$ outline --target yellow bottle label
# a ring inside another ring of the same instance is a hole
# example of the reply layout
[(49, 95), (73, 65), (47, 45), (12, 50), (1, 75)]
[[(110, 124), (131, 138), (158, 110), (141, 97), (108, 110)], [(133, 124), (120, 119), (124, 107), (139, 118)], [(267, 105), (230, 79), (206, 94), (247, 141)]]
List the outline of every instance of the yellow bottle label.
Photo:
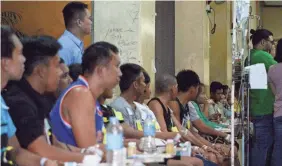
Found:
[(141, 124), (140, 120), (136, 120), (136, 122), (137, 130), (142, 131), (143, 131), (143, 128)]
[(155, 127), (157, 131), (160, 130), (160, 126), (159, 126), (158, 122), (155, 121)]
[(103, 139), (103, 144), (106, 144), (106, 129), (103, 125), (102, 131), (104, 136)]
[(116, 117), (119, 121), (123, 121), (124, 119), (122, 113), (114, 110), (115, 115)]
[(105, 123), (109, 122), (108, 119), (109, 118), (103, 117), (103, 122)]
[(191, 123), (189, 119), (187, 122), (187, 128), (190, 129), (191, 125)]
[(171, 128), (172, 132), (179, 132), (177, 128), (177, 126), (176, 128), (175, 126)]

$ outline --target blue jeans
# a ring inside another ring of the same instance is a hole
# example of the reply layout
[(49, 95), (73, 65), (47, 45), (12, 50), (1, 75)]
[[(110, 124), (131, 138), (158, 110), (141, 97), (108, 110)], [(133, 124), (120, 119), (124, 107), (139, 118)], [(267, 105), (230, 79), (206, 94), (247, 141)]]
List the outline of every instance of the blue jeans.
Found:
[(281, 166), (282, 164), (282, 116), (280, 116), (275, 118), (274, 117), (273, 123), (274, 121), (274, 145), (273, 149), (271, 162), (271, 166)]
[(250, 162), (250, 166), (263, 166), (270, 165), (267, 163), (268, 159), (268, 154), (272, 151), (273, 139), (273, 116), (272, 114), (270, 115), (258, 116), (252, 117), (252, 121), (254, 125), (254, 135), (252, 139), (251, 145)]
[(198, 155), (194, 156), (202, 160), (204, 164), (204, 166), (216, 166), (218, 165), (206, 159), (200, 155)]

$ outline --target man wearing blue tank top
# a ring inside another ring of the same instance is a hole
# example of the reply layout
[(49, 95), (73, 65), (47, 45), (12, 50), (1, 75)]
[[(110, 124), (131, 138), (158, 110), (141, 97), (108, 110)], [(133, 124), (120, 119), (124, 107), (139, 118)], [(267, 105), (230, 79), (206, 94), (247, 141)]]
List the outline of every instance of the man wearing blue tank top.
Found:
[(121, 73), (119, 68), (120, 60), (117, 47), (107, 42), (98, 42), (93, 44), (86, 49), (82, 58), (82, 68), (83, 74), (67, 88), (63, 92), (58, 99), (50, 114), (51, 124), (54, 133), (58, 140), (62, 142), (82, 148), (86, 148), (97, 144), (102, 143), (103, 136), (102, 132), (103, 124), (103, 115), (99, 103), (95, 100), (103, 93), (106, 88), (114, 88), (118, 83), (120, 79)]

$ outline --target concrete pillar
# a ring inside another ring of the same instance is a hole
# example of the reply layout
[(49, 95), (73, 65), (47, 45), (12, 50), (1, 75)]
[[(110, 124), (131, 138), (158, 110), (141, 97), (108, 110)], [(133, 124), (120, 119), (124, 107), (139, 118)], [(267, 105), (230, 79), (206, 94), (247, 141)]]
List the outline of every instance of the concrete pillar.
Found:
[(191, 69), (195, 71), (199, 75), (202, 82), (207, 85), (209, 84), (209, 23), (208, 18), (206, 12), (206, 5), (205, 1), (176, 1), (175, 4), (175, 71), (176, 73), (183, 69)]
[(140, 50), (140, 54), (142, 57), (143, 61), (142, 65), (150, 75), (151, 81), (152, 96), (154, 95), (155, 85), (155, 72), (157, 72), (155, 66), (155, 15), (156, 17), (155, 10), (155, 1), (141, 1), (140, 16), (140, 38), (141, 36), (140, 45), (141, 49)]
[[(94, 41), (106, 41), (110, 42), (114, 44), (119, 48), (120, 52), (120, 56), (122, 63), (135, 63), (141, 65), (149, 74), (151, 78), (151, 86), (154, 87), (155, 65), (154, 61), (155, 57), (155, 1), (122, 1), (117, 2), (113, 1), (94, 1)], [(119, 89), (118, 86), (115, 90), (115, 95), (119, 95)]]
[[(222, 4), (218, 4), (212, 3), (211, 6), (214, 10), (216, 15), (215, 14), (216, 24), (216, 29), (215, 33), (210, 35), (210, 81), (218, 81), (224, 84), (228, 84), (231, 85), (232, 77), (232, 66), (231, 43), (231, 22), (230, 18), (231, 12), (230, 14), (231, 5), (229, 1), (226, 1), (226, 2)], [(213, 17), (211, 17), (213, 14), (210, 15), (210, 17), (213, 21)]]

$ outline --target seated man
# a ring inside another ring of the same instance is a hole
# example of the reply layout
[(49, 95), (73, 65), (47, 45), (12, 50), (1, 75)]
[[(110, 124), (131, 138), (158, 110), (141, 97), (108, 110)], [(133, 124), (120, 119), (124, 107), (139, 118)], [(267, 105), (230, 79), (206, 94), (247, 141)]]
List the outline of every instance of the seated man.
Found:
[[(145, 79), (143, 74), (143, 70), (144, 70), (141, 66), (134, 64), (129, 63), (121, 66), (122, 74), (121, 80), (119, 84), (121, 92), (121, 96), (118, 97), (109, 105), (117, 111), (122, 113), (122, 114), (124, 118), (124, 122), (132, 128), (136, 130), (142, 131), (143, 125), (142, 119), (141, 116), (141, 112), (137, 109), (139, 109), (136, 105), (134, 101), (142, 95), (143, 95), (146, 87), (146, 85), (144, 81)], [(157, 132), (155, 137), (162, 139), (170, 139), (174, 138), (177, 134), (176, 132), (163, 132), (161, 133)], [(144, 132), (139, 132), (142, 133), (142, 137)], [(125, 134), (127, 134), (126, 131)]]
[(59, 78), (61, 74), (61, 71), (59, 63), (59, 57), (57, 54), (61, 46), (54, 38), (47, 36), (41, 36), (29, 38), (23, 42), (23, 54), (26, 59), (24, 77), (18, 82), (13, 83), (7, 90), (4, 95), (4, 98), (10, 108), (9, 112), (14, 123), (17, 128), (16, 134), (20, 144), (24, 148), (30, 151), (51, 159), (64, 162), (68, 161), (83, 162), (84, 155), (79, 153), (66, 151), (51, 145), (49, 138), (44, 128), (44, 119), (47, 118), (46, 114), (50, 111), (46, 105), (46, 98), (44, 93), (54, 93), (58, 87)]
[[(177, 82), (174, 76), (168, 75), (163, 75), (156, 79), (156, 97), (152, 98), (149, 102), (148, 105), (150, 109), (154, 112), (161, 127), (161, 131), (177, 131), (184, 132), (186, 136), (190, 136), (186, 138), (194, 145), (201, 147), (203, 151), (208, 151), (213, 152), (216, 154), (218, 153), (212, 148), (212, 144), (207, 141), (203, 138), (197, 135), (196, 135), (189, 130), (189, 126), (186, 130), (186, 126), (182, 126), (180, 122), (178, 121), (174, 115), (173, 111), (169, 106), (169, 102), (175, 100), (177, 93)], [(210, 160), (217, 162), (213, 155), (214, 154), (208, 154), (211, 155)]]
[(69, 67), (69, 74), (73, 81), (76, 81), (78, 79), (79, 75), (83, 74), (82, 73), (82, 69), (81, 64), (75, 63), (76, 64), (71, 64)]
[[(195, 101), (198, 95), (198, 90), (200, 83), (199, 77), (194, 71), (190, 70), (183, 70), (178, 73), (176, 79), (177, 79), (178, 87), (178, 95), (175, 101), (169, 103), (171, 109), (173, 109), (174, 113), (174, 114), (181, 123), (183, 127), (190, 128), (190, 129), (197, 138), (202, 139), (204, 139), (198, 133), (191, 129), (194, 127), (199, 131), (199, 133), (213, 136), (218, 137), (222, 137), (225, 141), (230, 142), (230, 135), (219, 131), (214, 130), (213, 128), (209, 127), (201, 120), (200, 120), (194, 107), (191, 103), (189, 105), (189, 101)], [(229, 156), (230, 154), (230, 146), (222, 147), (222, 149), (218, 149), (214, 144), (210, 144), (211, 146), (212, 147), (224, 152), (225, 156)]]
[(196, 101), (191, 101), (191, 104), (189, 103), (190, 106), (192, 104), (196, 111), (200, 119), (201, 120), (208, 126), (215, 129), (216, 128), (225, 128), (229, 127), (227, 126), (210, 121), (208, 119), (205, 115), (206, 112), (207, 114), (210, 104), (211, 104), (206, 96), (204, 84), (201, 83), (198, 91), (198, 95)]
[[(142, 121), (141, 114), (139, 109), (134, 102), (139, 97), (144, 94), (144, 91), (146, 87), (145, 80), (142, 67), (136, 64), (127, 63), (129, 64), (124, 64), (120, 67), (121, 69), (122, 74), (121, 79), (119, 85), (120, 85), (121, 95), (113, 101), (110, 105), (113, 108), (118, 111), (122, 113), (124, 120), (125, 124), (126, 123), (136, 130), (140, 130), (140, 127), (142, 127)], [(185, 160), (190, 161), (186, 163), (190, 163), (194, 163), (196, 165), (201, 165), (197, 159), (192, 157), (183, 157), (180, 162), (184, 162)], [(175, 133), (173, 132), (157, 132), (156, 135), (157, 138), (161, 138), (162, 135), (166, 134)], [(183, 134), (182, 137), (183, 139), (188, 140), (188, 136)]]
[(84, 148), (102, 143), (103, 139), (102, 129), (103, 127), (103, 115), (101, 111), (99, 103), (96, 101), (106, 88), (113, 88), (118, 83), (120, 74), (119, 65), (120, 61), (117, 48), (112, 44), (105, 42), (97, 42), (88, 47), (85, 51), (83, 56), (82, 63), (83, 75), (82, 75), (64, 91), (58, 99), (53, 109), (50, 114), (51, 124), (54, 129), (54, 133), (60, 141), (77, 147)]
[[(63, 59), (61, 57), (60, 59), (60, 68), (62, 72), (61, 76), (60, 76), (58, 88), (55, 92), (56, 93), (51, 93), (46, 95), (48, 99), (48, 101), (51, 103), (47, 104), (50, 106), (50, 111), (53, 107), (53, 106), (55, 103), (57, 99), (60, 95), (72, 82), (73, 81), (69, 74), (69, 67), (65, 64)], [(49, 117), (49, 114), (48, 115)]]
[(223, 91), (223, 85), (219, 82), (218, 82), (215, 81), (210, 84), (210, 89), (211, 99), (213, 100), (213, 104), (211, 104), (208, 113), (209, 113), (208, 116), (209, 119), (219, 123), (219, 122), (223, 120), (228, 119), (228, 118), (231, 114), (230, 110), (225, 108), (223, 103), (220, 101), (222, 101)]
[(200, 119), (193, 105), (188, 101), (195, 101), (198, 95), (198, 90), (200, 83), (199, 77), (194, 71), (190, 70), (183, 70), (177, 74), (178, 92), (178, 93), (177, 97), (175, 101), (170, 102), (170, 106), (174, 112), (174, 114), (178, 120), (181, 124), (186, 126), (191, 127), (191, 121), (193, 125), (199, 132), (200, 132), (204, 134), (215, 136), (223, 137), (228, 141), (230, 141), (230, 135), (227, 134), (219, 131), (214, 130), (213, 128), (209, 127), (201, 120)]
[[(52, 161), (34, 154), (22, 148), (21, 147), (16, 136), (16, 129), (8, 111), (9, 107), (6, 104), (1, 95), (1, 166), (10, 165), (24, 165), (28, 166), (35, 165), (54, 166), (58, 165), (52, 162)], [(1, 26), (1, 91), (5, 87), (8, 81), (21, 79), (22, 75), (24, 71), (24, 65), (25, 59), (22, 53), (22, 44), (11, 28), (5, 26)]]

